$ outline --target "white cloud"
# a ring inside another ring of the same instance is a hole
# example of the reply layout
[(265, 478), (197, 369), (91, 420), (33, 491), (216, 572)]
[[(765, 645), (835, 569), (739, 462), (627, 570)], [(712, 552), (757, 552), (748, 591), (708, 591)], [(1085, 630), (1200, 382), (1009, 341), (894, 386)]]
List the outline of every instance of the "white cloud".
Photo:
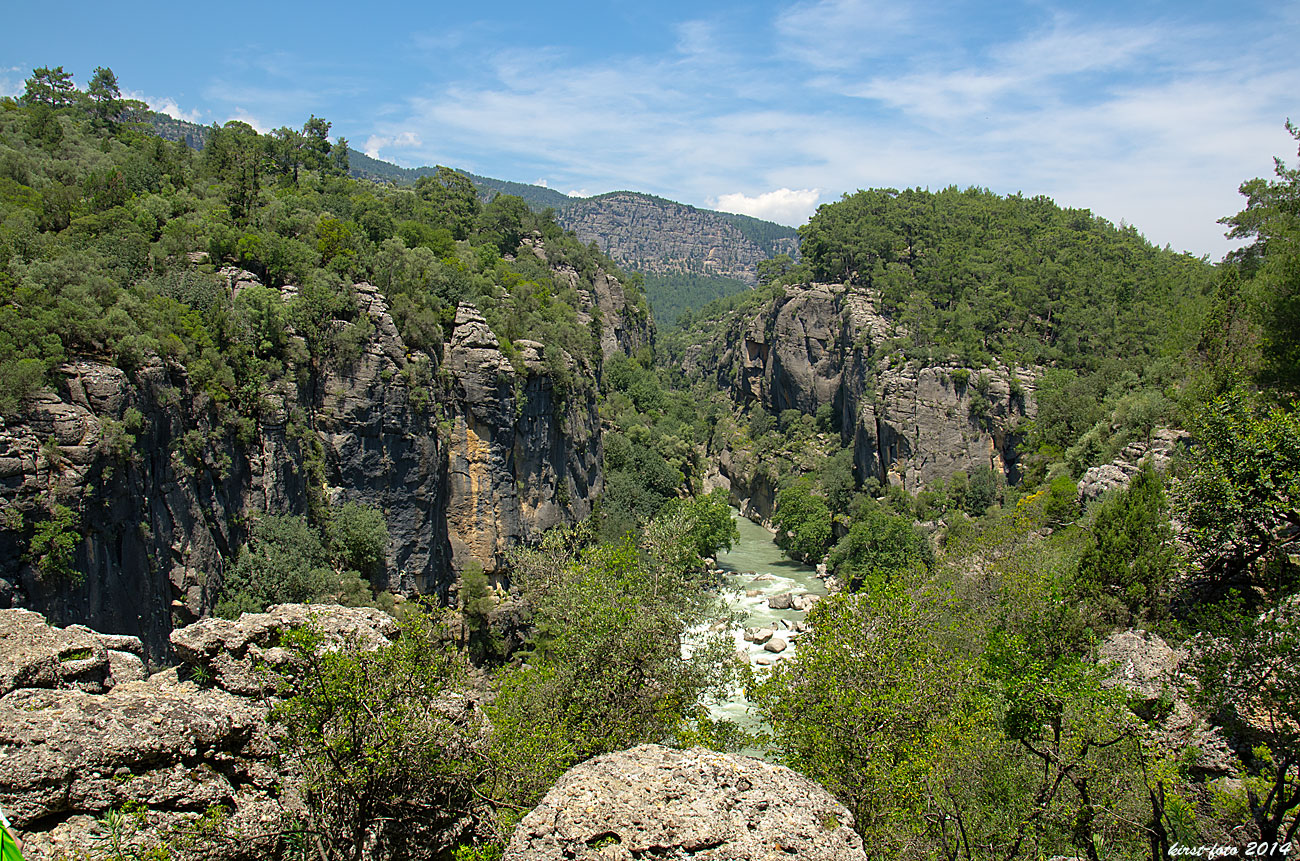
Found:
[(778, 51), (816, 68), (829, 69), (847, 68), (857, 65), (863, 58), (888, 47), (912, 28), (910, 5), (889, 0), (815, 0), (796, 4), (782, 12), (775, 21)]
[(187, 111), (181, 108), (173, 98), (151, 96), (136, 90), (124, 90), (123, 95), (127, 98), (145, 102), (154, 111), (165, 114), (173, 118), (193, 123), (202, 123), (202, 112), (197, 109)]
[[(550, 186), (588, 197), (589, 191), (628, 188), (797, 225), (821, 202), (864, 187), (987, 186), (997, 193), (1046, 194), (1065, 206), (1086, 207), (1116, 223), (1125, 218), (1155, 242), (1217, 257), (1229, 248), (1217, 219), (1240, 208), (1235, 191), (1242, 179), (1271, 172), (1271, 155), (1294, 149), (1282, 128), (1300, 66), (1283, 39), (1271, 46), (1200, 29), (1164, 25), (1109, 27), (1056, 15), (1042, 27), (952, 52), (915, 53), (864, 69), (834, 59), (819, 61), (827, 76), (811, 84), (778, 55), (762, 65), (729, 50), (725, 22), (680, 24), (675, 45), (663, 54), (580, 61), (550, 47), (488, 56), (480, 77), (455, 79), (408, 101), (375, 136), (393, 139), (407, 129), (439, 144), (409, 154), (413, 162), (449, 164), (505, 179), (546, 176)], [(778, 21), (778, 32), (811, 49), (817, 33), (849, 43), (873, 27), (904, 33), (913, 21), (861, 0), (824, 0), (795, 7), (813, 16), (805, 22), (790, 14)], [(721, 194), (718, 189), (768, 190)]]
[(260, 133), (265, 134), (269, 131), (270, 126), (254, 117), (248, 112), (241, 107), (237, 106), (227, 115), (225, 122), (236, 121), (244, 122), (251, 126)]
[(420, 146), (422, 142), (420, 136), (416, 133), (408, 130), (399, 132), (392, 136), (370, 135), (363, 146), (363, 152), (372, 158), (379, 158), (381, 150), (387, 148), (407, 149)]
[(582, 198), (591, 196), (589, 192), (585, 189), (572, 189), (564, 193), (569, 197)]
[(791, 226), (803, 224), (815, 210), (821, 198), (821, 190), (816, 188), (796, 190), (784, 187), (752, 196), (739, 193), (722, 194), (712, 204), (722, 211), (743, 214)]
[(548, 181), (544, 178), (539, 178), (534, 180), (532, 184), (538, 186), (545, 188), (549, 188)]

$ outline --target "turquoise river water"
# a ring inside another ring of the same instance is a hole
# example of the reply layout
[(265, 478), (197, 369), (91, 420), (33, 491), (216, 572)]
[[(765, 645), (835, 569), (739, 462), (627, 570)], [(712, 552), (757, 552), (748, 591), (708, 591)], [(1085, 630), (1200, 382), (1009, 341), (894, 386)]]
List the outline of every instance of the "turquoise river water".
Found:
[[(803, 610), (771, 610), (768, 605), (769, 597), (788, 593), (825, 595), (827, 590), (813, 568), (784, 558), (774, 542), (772, 532), (732, 511), (741, 538), (731, 550), (718, 555), (717, 562), (733, 589), (726, 594), (727, 605), (742, 618), (731, 631), (738, 653), (744, 655), (752, 665), (761, 668), (789, 659), (797, 650), (800, 636), (792, 627), (807, 616)], [(740, 690), (735, 690), (727, 701), (711, 706), (710, 710), (715, 718), (725, 718), (751, 730), (760, 723)], [(767, 651), (764, 646), (744, 641), (745, 628), (771, 628), (790, 645), (778, 654)]]

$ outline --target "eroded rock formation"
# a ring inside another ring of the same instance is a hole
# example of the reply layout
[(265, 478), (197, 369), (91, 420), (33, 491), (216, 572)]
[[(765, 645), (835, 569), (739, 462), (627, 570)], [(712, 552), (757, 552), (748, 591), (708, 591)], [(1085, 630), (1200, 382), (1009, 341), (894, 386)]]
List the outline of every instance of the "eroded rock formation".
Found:
[(698, 748), (682, 751), (644, 744), (633, 749), (595, 758), (569, 770), (518, 826), (504, 856), (505, 861), (585, 861), (655, 857), (696, 859), (700, 861), (756, 861), (781, 858), (814, 861), (848, 861), (867, 858), (849, 811), (816, 784), (790, 770), (748, 757), (725, 754)]
[[(210, 612), (227, 567), (262, 513), (304, 514), (315, 491), (333, 503), (358, 502), (384, 511), (390, 540), (380, 588), (451, 598), (461, 569), (473, 561), (492, 571), (500, 566), (509, 543), (535, 536), (556, 523), (585, 516), (600, 490), (600, 425), (595, 402), (596, 360), (528, 340), (514, 344), (512, 363), (475, 307), (463, 305), (440, 355), (430, 356), (405, 345), (378, 287), (354, 284), (356, 322), (369, 334), (354, 361), (287, 369), (260, 393), (256, 415), (219, 419), (208, 392), (176, 362), (152, 357), (130, 374), (98, 361), (77, 360), (58, 369), (58, 384), (33, 398), (21, 419), (0, 426), (0, 606), (28, 606), (54, 619), (140, 637), (149, 655), (166, 653), (170, 630)], [(602, 271), (583, 281), (570, 267), (556, 266), (555, 280), (581, 286), (578, 323), (591, 327), (605, 354), (639, 348), (652, 337), (644, 306), (627, 296), (618, 281)], [(71, 578), (40, 570), (31, 548), (35, 529), (60, 505), (74, 514), (76, 539)], [(229, 268), (220, 274), (232, 296), (259, 283), (251, 273)], [(557, 389), (555, 368), (586, 384)], [(289, 285), (279, 291), (286, 304), (298, 293)], [(531, 248), (544, 260), (546, 251), (536, 237)]]
[[(739, 404), (758, 403), (773, 413), (793, 408), (807, 414), (829, 406), (842, 439), (853, 443), (858, 474), (901, 485), (913, 493), (935, 479), (986, 466), (1015, 481), (1021, 421), (1034, 415), (1034, 373), (1005, 367), (967, 368), (954, 363), (922, 365), (890, 352), (889, 343), (908, 334), (879, 312), (875, 295), (864, 287), (813, 283), (786, 288), (784, 294), (754, 312), (733, 318), (722, 349), (706, 359), (707, 347), (687, 354), (685, 371), (714, 375)], [(733, 484), (751, 489), (752, 476), (728, 475)]]

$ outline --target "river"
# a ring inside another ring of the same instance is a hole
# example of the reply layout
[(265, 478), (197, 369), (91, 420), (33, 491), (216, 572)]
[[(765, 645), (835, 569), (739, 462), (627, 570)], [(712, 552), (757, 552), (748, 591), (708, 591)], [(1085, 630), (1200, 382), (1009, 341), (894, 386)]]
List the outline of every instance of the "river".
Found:
[[(785, 594), (828, 594), (825, 586), (814, 568), (785, 558), (774, 542), (772, 533), (732, 510), (741, 539), (729, 551), (720, 553), (716, 560), (733, 589), (725, 593), (728, 607), (741, 615), (740, 623), (731, 631), (738, 652), (745, 655), (753, 666), (761, 668), (790, 658), (796, 652), (799, 635), (793, 632), (794, 625), (805, 618), (806, 612), (798, 610), (774, 610), (768, 607), (768, 597)], [(712, 717), (733, 721), (745, 729), (757, 729), (760, 723), (742, 692), (738, 688), (726, 702), (710, 706)], [(744, 636), (746, 629), (772, 629), (790, 644), (783, 652), (776, 654), (766, 650), (763, 645), (747, 642)]]

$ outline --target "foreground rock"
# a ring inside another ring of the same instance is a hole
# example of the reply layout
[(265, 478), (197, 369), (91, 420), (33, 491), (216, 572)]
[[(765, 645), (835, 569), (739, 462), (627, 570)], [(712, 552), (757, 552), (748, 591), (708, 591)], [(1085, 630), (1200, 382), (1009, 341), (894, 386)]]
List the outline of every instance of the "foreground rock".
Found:
[[(125, 840), (124, 855), (145, 857), (150, 847), (188, 829), (209, 810), (225, 810), (227, 834), (272, 835), (301, 810), (296, 771), (281, 756), (267, 713), (268, 669), (292, 672), (291, 654), (279, 645), (286, 632), (312, 622), (323, 632), (325, 649), (348, 643), (375, 649), (397, 635), (395, 620), (376, 610), (330, 606), (281, 605), (264, 614), (247, 614), (236, 621), (210, 619), (173, 632), (173, 644), (184, 665), (145, 677), (137, 640), (102, 634), (76, 626), (65, 629), (50, 626), (39, 613), (0, 609), (0, 802), (26, 843), (26, 858), (81, 857), (106, 846), (109, 812), (130, 811), (114, 839)], [(234, 859), (258, 857), (259, 846), (228, 840), (209, 857)]]
[(379, 648), (397, 636), (398, 628), (394, 619), (378, 609), (290, 604), (273, 606), (262, 614), (244, 614), (237, 620), (209, 618), (173, 632), (171, 638), (174, 654), (183, 664), (200, 670), (201, 675), (228, 692), (245, 696), (256, 696), (268, 691), (275, 671), (285, 669), (291, 654), (280, 645), (283, 634), (311, 623), (319, 629), (327, 646), (336, 648), (346, 643), (370, 650)]
[(596, 758), (571, 769), (518, 826), (503, 861), (580, 861), (584, 859), (689, 858), (699, 861), (761, 861), (765, 859), (806, 859), (820, 861), (854, 861), (867, 858), (849, 811), (813, 782), (788, 769), (754, 759), (699, 749), (677, 751), (652, 744)]

